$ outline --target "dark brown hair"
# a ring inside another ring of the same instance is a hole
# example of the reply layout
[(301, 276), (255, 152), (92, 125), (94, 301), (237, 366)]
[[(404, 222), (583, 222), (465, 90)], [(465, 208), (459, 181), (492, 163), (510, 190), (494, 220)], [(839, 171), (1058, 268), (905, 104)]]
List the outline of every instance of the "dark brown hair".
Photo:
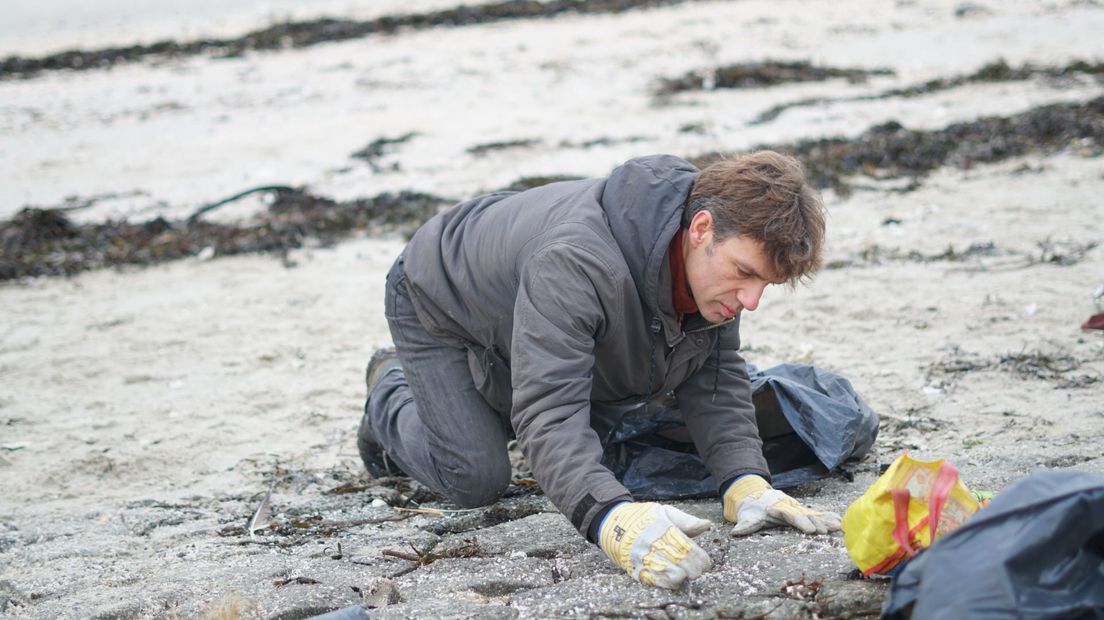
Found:
[(699, 173), (688, 196), (683, 216), (683, 226), (687, 226), (699, 211), (708, 210), (713, 218), (714, 241), (719, 242), (733, 236), (749, 237), (762, 243), (775, 276), (791, 285), (810, 278), (822, 265), (822, 248), (825, 231), (825, 211), (818, 193), (808, 185), (802, 166), (795, 158), (772, 151), (764, 150), (709, 165)]

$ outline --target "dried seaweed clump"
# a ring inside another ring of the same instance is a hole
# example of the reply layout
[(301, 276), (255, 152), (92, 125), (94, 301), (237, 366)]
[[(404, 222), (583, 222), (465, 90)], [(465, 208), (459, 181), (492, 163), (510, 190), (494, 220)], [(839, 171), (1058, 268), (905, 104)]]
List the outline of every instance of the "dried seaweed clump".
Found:
[(782, 112), (794, 108), (853, 101), (867, 101), (924, 96), (976, 83), (1010, 82), (1041, 78), (1058, 81), (1068, 81), (1078, 79), (1083, 76), (1091, 76), (1099, 80), (1104, 73), (1104, 63), (1075, 60), (1064, 66), (1040, 66), (1029, 63), (1014, 68), (1001, 58), (970, 74), (932, 79), (922, 83), (886, 90), (876, 94), (862, 94), (839, 97), (814, 97), (781, 103), (761, 112), (749, 125), (758, 125), (775, 120)]
[(0, 60), (0, 79), (18, 77), (29, 78), (46, 71), (102, 69), (152, 58), (176, 58), (207, 54), (229, 57), (240, 56), (253, 50), (275, 50), (306, 47), (328, 42), (349, 40), (374, 35), (385, 35), (407, 30), (421, 30), (437, 27), (455, 27), (491, 23), (503, 20), (549, 18), (566, 13), (589, 14), (614, 14), (636, 9), (676, 5), (688, 0), (505, 0), (495, 3), (456, 6), (428, 12), (387, 15), (364, 21), (329, 18), (280, 23), (233, 38), (220, 39), (208, 38), (182, 42), (167, 40), (149, 44), (87, 50), (74, 49), (40, 57), (10, 56)]
[(659, 96), (667, 96), (682, 92), (696, 90), (759, 88), (788, 83), (822, 81), (841, 78), (853, 82), (859, 82), (876, 75), (893, 75), (893, 70), (882, 68), (873, 69), (820, 67), (804, 61), (792, 62), (766, 61), (761, 62), (733, 64), (702, 71), (689, 72), (680, 77), (660, 79), (654, 93)]
[(220, 256), (256, 252), (275, 252), (283, 255), (290, 249), (302, 247), (307, 239), (314, 239), (323, 244), (330, 244), (356, 230), (410, 232), (433, 215), (446, 201), (439, 197), (417, 193), (381, 194), (373, 198), (342, 202), (312, 195), (298, 188), (264, 188), (276, 195), (268, 210), (248, 225), (208, 223), (197, 217), (225, 201), (205, 207), (185, 221), (171, 221), (161, 217), (140, 223), (110, 221), (93, 224), (74, 224), (61, 210), (29, 208), (22, 210), (12, 220), (0, 222), (0, 280), (43, 275), (70, 275), (86, 270), (112, 266), (145, 265), (198, 255)]
[(958, 377), (974, 371), (995, 370), (1006, 372), (1020, 379), (1034, 379), (1054, 384), (1054, 388), (1065, 389), (1084, 388), (1099, 382), (1101, 378), (1095, 374), (1074, 375), (1075, 371), (1079, 370), (1086, 360), (1079, 359), (1067, 351), (1062, 350), (1050, 351), (1037, 350), (1012, 352), (984, 358), (977, 354), (966, 352), (954, 346), (949, 357), (930, 365), (925, 372), (928, 378), (949, 377), (952, 384)]
[[(1081, 154), (1097, 156), (1104, 150), (1104, 96), (1085, 102), (1047, 105), (1008, 117), (986, 117), (929, 131), (911, 130), (894, 121), (873, 127), (854, 139), (827, 138), (780, 145), (759, 145), (755, 149), (767, 148), (792, 154), (802, 162), (812, 183), (821, 188), (831, 188), (846, 196), (851, 190), (845, 178), (860, 175), (882, 179), (908, 177), (917, 178), (946, 165), (969, 168), (977, 164), (997, 162), (1032, 152), (1076, 148)], [(690, 159), (701, 168), (723, 157), (721, 153), (710, 153)]]

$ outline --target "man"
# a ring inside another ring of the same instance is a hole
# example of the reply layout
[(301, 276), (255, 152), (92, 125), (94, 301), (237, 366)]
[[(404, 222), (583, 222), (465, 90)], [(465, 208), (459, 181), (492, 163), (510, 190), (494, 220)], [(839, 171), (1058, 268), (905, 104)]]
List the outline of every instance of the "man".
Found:
[(765, 150), (698, 170), (683, 159), (662, 155), (629, 160), (606, 178), (556, 183), (518, 193), (495, 193), (456, 205), (431, 219), (416, 233), (387, 276), (386, 312), (397, 355), (378, 351), (367, 368), (369, 393), (357, 441), (367, 469), (377, 476), (399, 469), (465, 508), (493, 503), (509, 484), (511, 471), (506, 445), (511, 427), (539, 485), (560, 511), (619, 566), (644, 583), (673, 588), (709, 569), (711, 559), (689, 539), (709, 528), (711, 523), (658, 503), (636, 501), (601, 461), (603, 445), (592, 425), (592, 409), (639, 403), (672, 392), (695, 446), (717, 484), (734, 535), (750, 533), (766, 525), (788, 524), (810, 534), (838, 530), (838, 517), (806, 508), (770, 486), (744, 361), (738, 356), (740, 312), (755, 310), (768, 284), (794, 283), (812, 275), (821, 263), (824, 211), (795, 159)]

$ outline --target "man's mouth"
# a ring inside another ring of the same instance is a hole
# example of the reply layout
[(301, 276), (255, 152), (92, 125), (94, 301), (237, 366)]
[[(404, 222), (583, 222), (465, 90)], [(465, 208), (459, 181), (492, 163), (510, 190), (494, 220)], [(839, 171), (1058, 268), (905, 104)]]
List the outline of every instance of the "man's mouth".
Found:
[(722, 313), (726, 318), (730, 318), (734, 317), (737, 313), (737, 311), (722, 303), (720, 303), (721, 309), (722, 309)]

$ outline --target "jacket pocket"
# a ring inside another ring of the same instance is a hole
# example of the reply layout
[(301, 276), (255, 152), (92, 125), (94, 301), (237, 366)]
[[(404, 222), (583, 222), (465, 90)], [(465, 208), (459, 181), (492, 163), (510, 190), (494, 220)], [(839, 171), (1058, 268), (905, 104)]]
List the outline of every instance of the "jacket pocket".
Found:
[(510, 367), (493, 346), (486, 348), (475, 346), (468, 346), (468, 359), (469, 367), (476, 389), (494, 410), (506, 415), (510, 413), (512, 405), (512, 388)]

